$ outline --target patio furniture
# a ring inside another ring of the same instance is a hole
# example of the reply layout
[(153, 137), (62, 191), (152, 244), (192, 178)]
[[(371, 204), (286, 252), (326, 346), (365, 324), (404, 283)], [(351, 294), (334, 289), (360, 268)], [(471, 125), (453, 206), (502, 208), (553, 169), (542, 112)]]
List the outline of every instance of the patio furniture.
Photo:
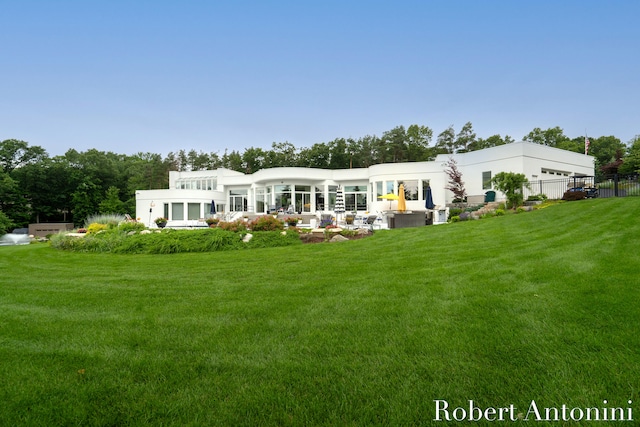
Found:
[(365, 221), (366, 223), (373, 232), (373, 230), (377, 219), (377, 215), (368, 215)]

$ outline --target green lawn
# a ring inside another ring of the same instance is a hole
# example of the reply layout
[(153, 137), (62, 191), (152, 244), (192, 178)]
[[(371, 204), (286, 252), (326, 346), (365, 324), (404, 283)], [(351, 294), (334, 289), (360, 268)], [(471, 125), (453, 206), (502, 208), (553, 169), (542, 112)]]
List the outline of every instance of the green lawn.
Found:
[[(574, 201), (536, 211), (447, 225), (376, 232), (371, 238), (349, 242), (227, 252), (165, 255), (82, 254), (55, 250), (44, 244), (0, 248), (0, 426), (97, 425), (245, 426), (374, 425), (469, 425), (436, 421), (436, 400), (446, 400), (451, 407), (469, 407), (469, 399), (480, 408), (513, 406), (525, 418), (532, 400), (540, 407), (621, 407), (640, 420), (640, 333), (640, 250), (640, 198)], [(529, 413), (529, 425), (559, 425), (536, 421)], [(480, 421), (479, 425), (495, 425), (501, 422)]]

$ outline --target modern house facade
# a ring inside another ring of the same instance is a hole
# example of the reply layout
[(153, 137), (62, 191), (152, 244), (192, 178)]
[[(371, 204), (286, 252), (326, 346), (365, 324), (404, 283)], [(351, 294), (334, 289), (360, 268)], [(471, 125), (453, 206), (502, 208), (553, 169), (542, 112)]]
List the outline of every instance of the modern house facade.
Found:
[[(594, 175), (594, 157), (527, 142), (516, 142), (473, 152), (438, 155), (434, 161), (379, 164), (364, 168), (334, 170), (290, 167), (263, 169), (250, 175), (222, 168), (204, 171), (170, 172), (168, 189), (136, 191), (136, 217), (150, 224), (156, 217), (167, 217), (169, 226), (186, 226), (210, 216), (212, 202), (215, 203), (215, 212), (232, 219), (248, 214), (255, 215), (277, 212), (294, 212), (298, 214), (317, 214), (334, 212), (338, 191), (343, 192), (346, 211), (360, 214), (371, 213), (383, 213), (394, 209), (395, 202), (382, 199), (385, 194), (397, 193), (400, 183), (404, 185), (407, 210), (424, 211), (427, 188), (431, 189), (434, 203), (442, 208), (453, 200), (453, 194), (446, 188), (448, 180), (445, 163), (452, 157), (456, 162), (469, 196), (478, 198), (491, 189), (490, 179), (500, 172), (522, 173), (531, 181), (549, 180), (564, 177)], [(504, 196), (498, 193), (498, 199)]]

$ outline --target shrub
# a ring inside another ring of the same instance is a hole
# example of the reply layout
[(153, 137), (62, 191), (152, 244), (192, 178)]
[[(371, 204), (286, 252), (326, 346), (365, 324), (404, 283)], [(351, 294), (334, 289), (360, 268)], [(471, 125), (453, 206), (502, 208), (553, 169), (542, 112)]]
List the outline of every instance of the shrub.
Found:
[(543, 201), (547, 200), (547, 196), (544, 194), (535, 194), (537, 195), (532, 195), (528, 196), (527, 201)]
[(217, 224), (221, 221), (217, 218), (207, 218), (205, 221), (209, 226), (213, 228), (217, 226)]
[(460, 208), (454, 207), (452, 208), (450, 208), (449, 212), (450, 216), (457, 216), (464, 211)]
[(573, 201), (585, 199), (587, 194), (583, 191), (568, 191), (566, 192), (565, 192), (562, 198), (562, 200), (569, 201)]
[(470, 206), (464, 209), (464, 212), (468, 212), (469, 213), (474, 212), (482, 208), (485, 205), (473, 205), (475, 206)]
[(141, 231), (147, 228), (145, 226), (143, 223), (132, 221), (123, 221), (125, 222), (121, 222), (118, 226), (118, 230), (125, 233), (132, 231)]
[(256, 218), (249, 222), (248, 227), (253, 231), (278, 231), (284, 229), (284, 223), (271, 215), (264, 215)]
[(521, 213), (526, 211), (523, 207), (519, 207), (516, 209), (516, 213)]
[(358, 233), (358, 231), (357, 230), (347, 229), (343, 229), (339, 234), (346, 237), (352, 237), (357, 235)]
[(217, 228), (227, 231), (237, 232), (244, 231), (247, 229), (247, 223), (242, 219), (241, 219), (229, 222), (225, 222), (223, 221), (219, 222)]
[(14, 227), (14, 224), (10, 218), (5, 214), (1, 211), (0, 212), (0, 235), (6, 234), (8, 230)]
[(505, 210), (503, 209), (496, 209), (495, 211), (495, 215), (497, 216), (501, 216), (505, 215)]
[(123, 215), (113, 214), (96, 214), (88, 217), (87, 218), (84, 223), (85, 228), (87, 228), (92, 224), (101, 224), (106, 225), (105, 229), (108, 228), (116, 228), (120, 222), (126, 219)]
[(333, 218), (329, 217), (322, 217), (320, 223), (319, 228), (331, 228), (333, 225)]
[(245, 247), (249, 249), (287, 246), (301, 244), (303, 244), (297, 232), (291, 230), (285, 231), (263, 231), (253, 232), (253, 237), (249, 242), (245, 243)]
[[(59, 233), (51, 236), (50, 241), (51, 246), (57, 249), (69, 250), (79, 252), (110, 252), (119, 245), (121, 241), (127, 237), (126, 234), (113, 230), (109, 230), (104, 232), (90, 234), (88, 232), (86, 237), (79, 237), (69, 236), (65, 233)], [(98, 224), (96, 225), (107, 228), (107, 224)]]
[(455, 216), (451, 216), (449, 221), (452, 223), (459, 222), (460, 220), (460, 216), (456, 215)]
[(109, 226), (108, 224), (104, 223), (91, 223), (87, 228), (87, 234), (95, 234), (101, 231), (102, 231), (106, 230)]

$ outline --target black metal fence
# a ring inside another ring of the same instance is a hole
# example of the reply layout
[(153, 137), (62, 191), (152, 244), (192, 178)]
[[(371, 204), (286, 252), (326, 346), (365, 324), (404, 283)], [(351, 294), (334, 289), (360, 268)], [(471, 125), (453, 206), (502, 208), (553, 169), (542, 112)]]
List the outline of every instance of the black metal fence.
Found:
[(597, 185), (599, 190), (599, 197), (617, 197), (636, 196), (640, 196), (640, 184), (638, 175), (627, 176), (609, 175), (599, 181)]
[(597, 180), (594, 176), (576, 177), (570, 177), (551, 180), (531, 181), (528, 188), (524, 188), (524, 199), (526, 200), (529, 196), (541, 194), (546, 195), (548, 199), (562, 199), (566, 191), (574, 190), (582, 190), (596, 197), (615, 197), (640, 196), (640, 183), (637, 175), (620, 177), (622, 176), (612, 175)]

